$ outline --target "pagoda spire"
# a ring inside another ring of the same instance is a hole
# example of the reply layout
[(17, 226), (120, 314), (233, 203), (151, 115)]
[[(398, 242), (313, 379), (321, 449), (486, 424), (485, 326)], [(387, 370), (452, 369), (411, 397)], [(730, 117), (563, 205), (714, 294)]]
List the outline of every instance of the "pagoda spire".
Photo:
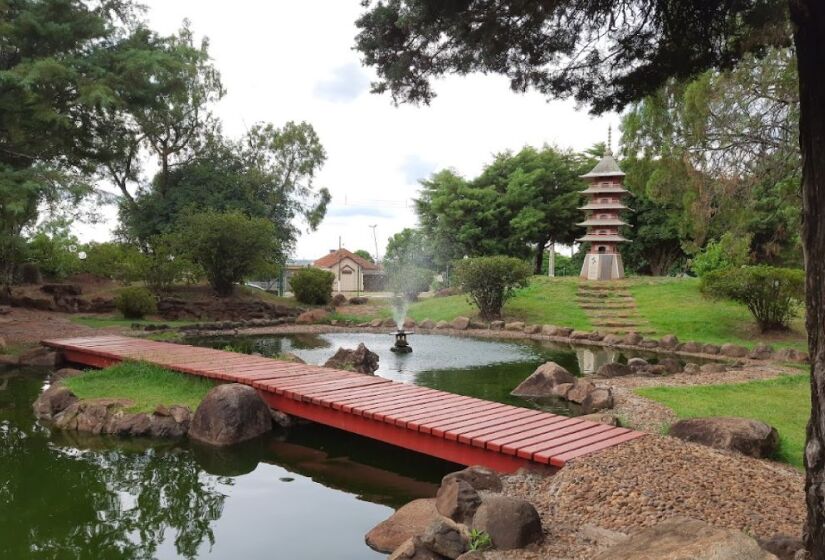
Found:
[(608, 126), (608, 133), (607, 142), (605, 150), (604, 155), (612, 155), (612, 126), (610, 123)]

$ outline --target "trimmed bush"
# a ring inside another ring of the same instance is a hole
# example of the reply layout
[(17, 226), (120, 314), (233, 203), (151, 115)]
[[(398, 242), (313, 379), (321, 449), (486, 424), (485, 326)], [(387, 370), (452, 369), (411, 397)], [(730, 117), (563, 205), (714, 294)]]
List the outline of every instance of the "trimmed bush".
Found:
[(115, 300), (115, 305), (125, 318), (130, 319), (141, 319), (150, 314), (154, 314), (157, 310), (155, 298), (150, 291), (142, 287), (128, 287), (120, 290)]
[(710, 241), (701, 252), (692, 259), (691, 268), (697, 276), (702, 277), (707, 273), (728, 268), (741, 266), (749, 263), (750, 236), (735, 236), (730, 233), (726, 233), (717, 241)]
[(500, 319), (503, 306), (507, 299), (513, 296), (516, 288), (527, 287), (532, 270), (529, 264), (517, 258), (501, 256), (466, 258), (455, 263), (453, 278), (453, 284), (459, 286), (468, 295), (469, 301), (478, 307), (482, 319), (489, 320)]
[(746, 305), (756, 320), (762, 333), (769, 330), (786, 330), (791, 320), (804, 302), (805, 278), (803, 270), (780, 268), (765, 266), (747, 266), (738, 268), (729, 268), (706, 273), (702, 278), (701, 290), (708, 295), (732, 299)]
[(333, 273), (322, 269), (309, 267), (300, 270), (294, 274), (290, 280), (291, 289), (297, 301), (307, 305), (326, 305), (331, 301), (332, 295), (332, 288), (335, 277)]
[(269, 269), (280, 254), (274, 223), (264, 218), (251, 218), (239, 212), (231, 212), (223, 213), (211, 211), (188, 216), (184, 219), (179, 234), (180, 247), (186, 250), (191, 261), (200, 267), (215, 292), (220, 296), (229, 296), (233, 291), (235, 284), (264, 269)]

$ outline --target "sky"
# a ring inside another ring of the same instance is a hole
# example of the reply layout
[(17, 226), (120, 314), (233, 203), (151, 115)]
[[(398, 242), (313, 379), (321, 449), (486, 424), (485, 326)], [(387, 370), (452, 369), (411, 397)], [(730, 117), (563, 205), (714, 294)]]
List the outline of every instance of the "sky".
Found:
[[(264, 2), (252, 0), (144, 0), (149, 26), (164, 34), (175, 32), (186, 18), (197, 35), (209, 37), (210, 51), (228, 94), (214, 107), (227, 135), (238, 138), (255, 122), (270, 122), (280, 127), (287, 121), (306, 121), (314, 127), (328, 155), (315, 184), (329, 189), (333, 197), (326, 217), (316, 232), (303, 231), (292, 258), (316, 259), (340, 245), (351, 250), (365, 249), (374, 255), (377, 237), (378, 254), (383, 255), (387, 239), (402, 229), (417, 225), (412, 200), (416, 197), (420, 180), (441, 169), (451, 168), (466, 177), (475, 177), (497, 152), (550, 144), (581, 151), (606, 138), (608, 125), (618, 126), (617, 114), (593, 117), (570, 101), (548, 101), (537, 93), (512, 93), (506, 78), (492, 75), (451, 76), (434, 83), (437, 96), (429, 106), (393, 105), (389, 95), (370, 94), (369, 87), (376, 74), (371, 68), (361, 67), (359, 55), (352, 47), (357, 30), (354, 23), (362, 10), (359, 0), (304, 0), (300, 2)], [(102, 223), (78, 226), (77, 235), (84, 241), (109, 239), (116, 224), (115, 210), (109, 208)]]

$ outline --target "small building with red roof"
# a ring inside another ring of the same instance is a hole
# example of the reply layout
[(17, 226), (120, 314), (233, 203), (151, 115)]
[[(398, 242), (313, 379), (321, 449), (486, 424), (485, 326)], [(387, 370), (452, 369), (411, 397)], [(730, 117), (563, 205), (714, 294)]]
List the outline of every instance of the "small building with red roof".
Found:
[(333, 285), (333, 290), (337, 292), (359, 292), (380, 290), (383, 283), (383, 271), (382, 267), (346, 249), (332, 250), (326, 255), (314, 261), (312, 266), (332, 272), (336, 276)]

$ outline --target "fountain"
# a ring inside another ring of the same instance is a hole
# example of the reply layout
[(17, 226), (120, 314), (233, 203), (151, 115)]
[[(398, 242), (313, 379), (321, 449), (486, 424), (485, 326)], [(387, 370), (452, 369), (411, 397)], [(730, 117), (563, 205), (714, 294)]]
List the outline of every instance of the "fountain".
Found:
[(395, 339), (395, 344), (389, 349), (393, 352), (402, 354), (411, 353), (412, 349), (408, 342), (406, 338), (408, 334), (412, 334), (411, 332), (407, 333), (402, 327), (394, 333)]

